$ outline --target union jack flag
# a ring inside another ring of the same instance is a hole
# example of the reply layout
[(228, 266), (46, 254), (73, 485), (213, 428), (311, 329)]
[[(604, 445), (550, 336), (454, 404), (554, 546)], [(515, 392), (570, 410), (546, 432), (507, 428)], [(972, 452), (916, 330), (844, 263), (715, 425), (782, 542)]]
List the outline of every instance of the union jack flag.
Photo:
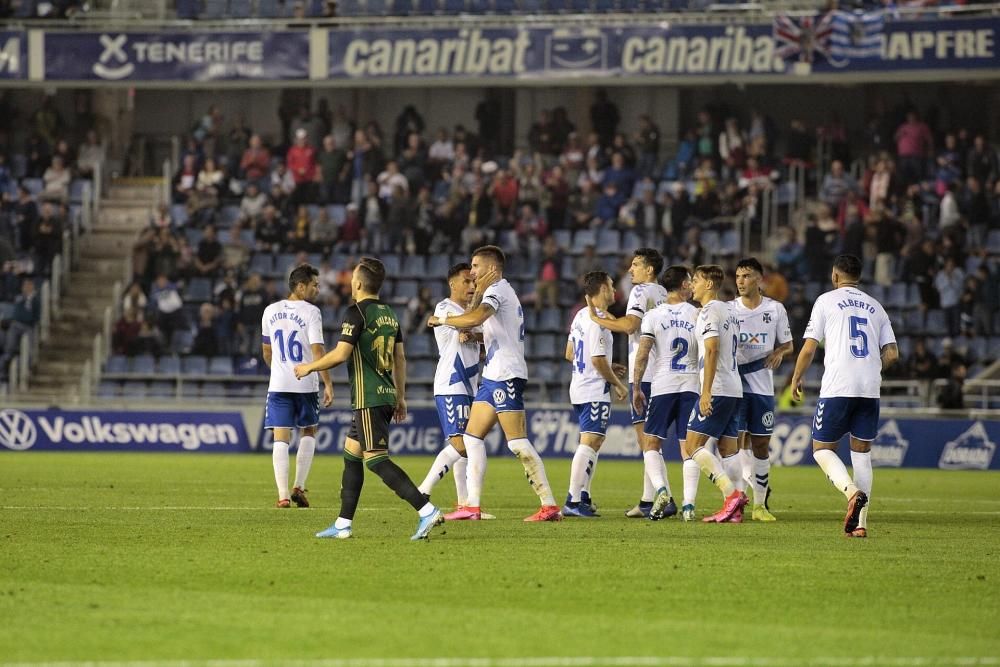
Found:
[(777, 54), (782, 58), (787, 60), (797, 56), (799, 61), (811, 63), (816, 53), (831, 61), (830, 47), (833, 28), (833, 18), (831, 12), (818, 17), (807, 16), (795, 19), (781, 14), (776, 17), (773, 26), (773, 37), (778, 47)]

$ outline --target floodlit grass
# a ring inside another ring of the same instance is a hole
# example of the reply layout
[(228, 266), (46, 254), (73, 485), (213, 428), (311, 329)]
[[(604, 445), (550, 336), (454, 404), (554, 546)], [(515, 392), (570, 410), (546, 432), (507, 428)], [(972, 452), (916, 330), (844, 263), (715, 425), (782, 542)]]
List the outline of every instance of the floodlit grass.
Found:
[[(445, 525), (426, 542), (409, 543), (417, 515), (368, 473), (352, 541), (314, 539), (337, 515), (341, 465), (338, 456), (317, 456), (310, 482), (312, 510), (275, 510), (270, 456), (29, 453), (0, 454), (0, 619), (0, 662), (261, 659), (597, 657), (629, 656), (734, 657), (750, 661), (863, 656), (941, 658), (1000, 655), (1000, 476), (994, 473), (876, 469), (869, 540), (847, 540), (840, 533), (845, 502), (815, 467), (773, 470), (775, 524), (710, 525), (625, 519), (641, 488), (640, 463), (601, 461), (593, 487), (603, 518), (527, 525), (520, 520), (538, 506), (513, 458), (491, 460), (483, 504), (498, 520)], [(546, 462), (558, 499), (565, 495), (569, 460)], [(720, 494), (703, 478), (698, 514), (718, 509)], [(397, 461), (419, 482), (430, 459), (401, 457)], [(454, 485), (446, 479), (434, 499), (444, 507), (454, 502)], [(673, 464), (668, 471), (679, 501), (680, 469)]]

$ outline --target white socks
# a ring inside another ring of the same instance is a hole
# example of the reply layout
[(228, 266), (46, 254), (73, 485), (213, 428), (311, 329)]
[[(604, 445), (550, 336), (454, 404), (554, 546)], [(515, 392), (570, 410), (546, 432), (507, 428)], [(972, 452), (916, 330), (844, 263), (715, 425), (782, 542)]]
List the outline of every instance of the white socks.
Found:
[(590, 495), (592, 483), (596, 473), (596, 465), (599, 458), (599, 450), (594, 450), (593, 464), (589, 473), (585, 478), (582, 490), (582, 492)]
[(723, 469), (736, 489), (741, 492), (745, 492), (746, 487), (746, 483), (742, 476), (742, 459), (738, 450), (734, 454), (722, 458), (722, 465)]
[[(530, 485), (540, 500), (542, 506), (555, 506), (555, 499), (548, 482), (544, 466), (541, 458), (528, 439), (524, 438), (519, 438), (508, 441), (508, 448), (521, 462)], [(470, 451), (470, 469), (474, 466)], [(470, 497), (473, 490), (470, 478)]]
[(463, 440), (468, 457), (467, 468), (467, 506), (480, 507), (482, 489), (486, 472), (487, 462), (485, 445), (484, 440), (465, 434)]
[(718, 457), (712, 453), (705, 447), (701, 447), (692, 454), (692, 459), (696, 461), (700, 468), (719, 489), (727, 497), (735, 491), (735, 486), (723, 469), (722, 463)]
[(453, 472), (456, 488), (457, 504), (463, 506), (467, 504), (468, 493), (467, 488), (467, 466), (468, 462), (467, 458), (460, 456), (453, 466)]
[(683, 461), (682, 469), (683, 477), (683, 505), (695, 505), (697, 495), (701, 472), (699, 465), (693, 458), (688, 458)]
[(272, 463), (279, 496), (279, 500), (288, 500), (290, 497), (288, 485), (289, 463), (289, 443), (278, 441), (273, 442), (272, 459)]
[(437, 482), (441, 480), (461, 457), (461, 455), (450, 443), (440, 451), (422, 483), (418, 486), (418, 490), (423, 494), (430, 495)]
[(842, 492), (849, 500), (859, 489), (852, 480), (844, 464), (834, 451), (826, 449), (814, 450), (814, 458), (823, 471), (836, 488)]
[[(306, 483), (313, 460), (316, 447), (316, 440), (314, 436), (300, 436), (297, 448), (295, 481), (294, 486), (304, 490), (306, 487)], [(287, 461), (286, 463), (286, 472), (287, 470)]]
[(768, 458), (760, 459), (753, 457), (752, 468), (752, 473), (754, 500), (754, 506), (764, 506), (767, 495), (767, 488), (769, 484), (769, 477), (770, 463)]
[(645, 471), (645, 466), (644, 464), (643, 479), (643, 490), (641, 498), (641, 502), (652, 502), (657, 489), (655, 488), (650, 480), (648, 475)]
[(752, 449), (739, 449), (741, 468), (741, 480), (743, 480), (742, 486), (738, 484), (737, 485), (740, 490), (745, 491), (748, 485), (752, 485), (753, 475), (753, 467), (754, 455)]
[(659, 450), (652, 450), (643, 452), (644, 466), (645, 474), (654, 490), (654, 494), (662, 488), (666, 488), (669, 496), (670, 494), (669, 484), (667, 480), (665, 465), (662, 454)]
[(867, 528), (867, 519), (873, 480), (873, 473), (870, 452), (863, 453), (851, 451), (851, 457), (854, 481), (857, 487), (869, 497), (869, 502), (861, 511), (859, 519), (859, 527)]
[(596, 464), (598, 453), (591, 446), (580, 443), (577, 448), (572, 461), (568, 491), (571, 502), (579, 502), (581, 498), (581, 493), (589, 487), (588, 483), (593, 474)]

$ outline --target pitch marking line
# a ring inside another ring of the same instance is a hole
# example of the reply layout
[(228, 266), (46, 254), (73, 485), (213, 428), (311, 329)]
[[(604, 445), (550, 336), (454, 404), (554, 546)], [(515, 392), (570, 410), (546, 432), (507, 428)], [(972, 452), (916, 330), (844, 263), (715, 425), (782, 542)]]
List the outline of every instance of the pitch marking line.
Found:
[[(797, 658), (761, 657), (614, 657), (582, 657), (465, 658), (370, 658), (281, 661), (281, 664), (293, 667), (967, 667), (1000, 665), (1000, 657), (892, 657), (870, 656)], [(0, 667), (267, 667), (278, 663), (259, 660), (211, 660), (205, 661), (70, 662), (42, 662), (0, 663)]]

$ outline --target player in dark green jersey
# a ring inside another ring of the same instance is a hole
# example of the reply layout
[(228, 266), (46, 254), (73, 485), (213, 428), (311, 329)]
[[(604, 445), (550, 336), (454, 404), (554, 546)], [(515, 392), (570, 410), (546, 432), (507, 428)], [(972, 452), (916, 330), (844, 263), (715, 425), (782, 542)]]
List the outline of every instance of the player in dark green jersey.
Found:
[(398, 423), (406, 418), (405, 386), (406, 366), (402, 332), (397, 318), (391, 307), (378, 298), (385, 276), (385, 268), (379, 260), (363, 256), (353, 272), (351, 286), (354, 303), (349, 309), (341, 328), (339, 342), (333, 350), (314, 362), (295, 366), (295, 373), (300, 379), (312, 372), (325, 370), (348, 362), (353, 419), (344, 447), (345, 464), (342, 481), (340, 514), (334, 523), (316, 537), (350, 538), (352, 534), (352, 523), (364, 481), (364, 465), (374, 472), (400, 497), (410, 503), (421, 516), (413, 540), (424, 539), (440, 520), (441, 513), (417, 488), (403, 470), (390, 460), (388, 451), (389, 425), (394, 416)]

